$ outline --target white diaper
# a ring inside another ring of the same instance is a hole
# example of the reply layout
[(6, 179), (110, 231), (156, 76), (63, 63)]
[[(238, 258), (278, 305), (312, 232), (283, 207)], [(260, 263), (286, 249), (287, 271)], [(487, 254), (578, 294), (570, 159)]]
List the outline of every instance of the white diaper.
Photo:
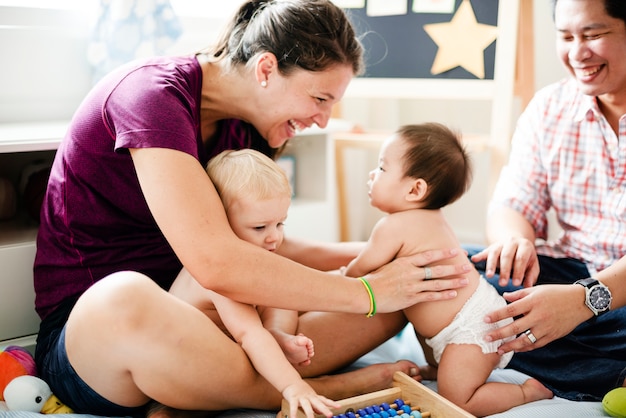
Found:
[[(512, 317), (502, 320), (495, 324), (484, 323), (484, 316), (496, 309), (506, 306), (506, 302), (498, 293), (482, 276), (479, 285), (473, 295), (469, 298), (450, 324), (432, 338), (426, 340), (427, 344), (432, 348), (435, 360), (439, 363), (444, 349), (449, 343), (462, 344), (472, 344), (480, 346), (484, 354), (496, 352), (502, 341), (488, 342), (483, 339), (488, 331), (513, 322)], [(502, 356), (497, 368), (504, 368), (512, 358), (514, 352), (509, 352)], [(509, 337), (504, 341), (510, 341), (514, 337)]]

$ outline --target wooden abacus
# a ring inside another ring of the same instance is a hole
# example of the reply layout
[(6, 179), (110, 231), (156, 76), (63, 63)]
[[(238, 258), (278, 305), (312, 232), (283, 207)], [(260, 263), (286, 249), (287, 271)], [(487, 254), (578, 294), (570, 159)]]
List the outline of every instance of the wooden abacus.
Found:
[[(430, 389), (401, 372), (395, 372), (393, 386), (394, 387), (337, 401), (343, 406), (332, 411), (335, 416), (343, 414), (348, 418), (351, 411), (356, 418), (361, 418), (358, 410), (385, 404), (392, 404), (399, 398), (414, 410), (418, 410), (423, 418), (476, 418)], [(289, 418), (289, 403), (283, 399), (280, 417)], [(306, 418), (304, 413), (300, 408), (295, 418)], [(324, 415), (316, 415), (316, 418), (324, 418)]]

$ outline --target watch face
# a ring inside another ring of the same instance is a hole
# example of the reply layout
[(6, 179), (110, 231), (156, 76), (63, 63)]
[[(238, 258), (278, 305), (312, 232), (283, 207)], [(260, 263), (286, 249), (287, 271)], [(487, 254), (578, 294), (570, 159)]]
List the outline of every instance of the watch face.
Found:
[(592, 306), (599, 311), (604, 311), (610, 307), (611, 299), (611, 295), (609, 290), (604, 287), (600, 286), (596, 286), (591, 289), (589, 297), (589, 301)]

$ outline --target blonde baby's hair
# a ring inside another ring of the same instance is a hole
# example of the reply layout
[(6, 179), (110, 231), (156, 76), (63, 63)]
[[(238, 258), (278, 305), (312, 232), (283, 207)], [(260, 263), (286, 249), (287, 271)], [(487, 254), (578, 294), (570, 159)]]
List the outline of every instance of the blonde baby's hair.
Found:
[(207, 165), (206, 170), (217, 190), (224, 206), (226, 211), (234, 201), (245, 196), (252, 197), (259, 200), (265, 200), (280, 197), (286, 197), (291, 198), (292, 193), (289, 181), (284, 171), (277, 163), (267, 156), (255, 150), (249, 149), (236, 150), (238, 151), (228, 150), (222, 152), (210, 160)]

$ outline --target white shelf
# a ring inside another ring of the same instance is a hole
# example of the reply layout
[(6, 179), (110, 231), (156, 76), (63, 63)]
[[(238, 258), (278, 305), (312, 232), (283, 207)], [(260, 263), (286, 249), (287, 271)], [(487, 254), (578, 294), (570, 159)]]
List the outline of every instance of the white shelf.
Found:
[(68, 121), (53, 121), (49, 122), (34, 122), (10, 123), (0, 124), (0, 153), (24, 152), (56, 150), (64, 136), (68, 125)]

